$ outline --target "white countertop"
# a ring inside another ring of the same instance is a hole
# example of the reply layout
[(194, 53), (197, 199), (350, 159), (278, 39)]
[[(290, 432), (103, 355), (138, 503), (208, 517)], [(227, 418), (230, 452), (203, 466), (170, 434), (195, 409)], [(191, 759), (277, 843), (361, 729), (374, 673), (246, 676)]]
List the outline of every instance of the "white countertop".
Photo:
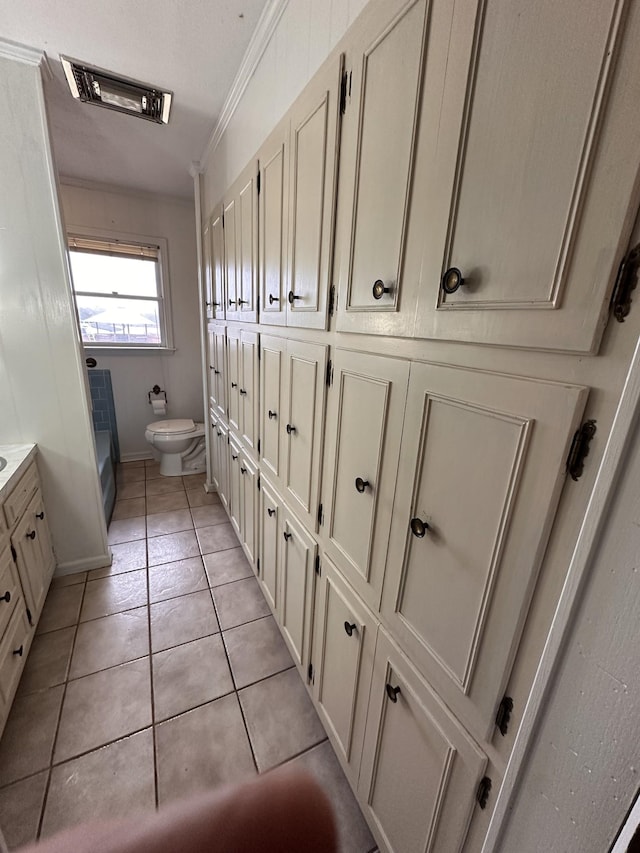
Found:
[(36, 444), (11, 444), (7, 445), (0, 445), (0, 456), (7, 460), (6, 466), (0, 472), (0, 502), (3, 500), (17, 482), (21, 474), (26, 470), (30, 463), (35, 457), (37, 449)]

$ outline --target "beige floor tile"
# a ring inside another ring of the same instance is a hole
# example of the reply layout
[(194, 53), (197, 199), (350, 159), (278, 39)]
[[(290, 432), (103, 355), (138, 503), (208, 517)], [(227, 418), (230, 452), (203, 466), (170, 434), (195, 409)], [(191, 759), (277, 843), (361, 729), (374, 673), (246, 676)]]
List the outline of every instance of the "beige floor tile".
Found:
[(186, 493), (190, 507), (196, 507), (208, 505), (216, 505), (220, 504), (220, 499), (216, 493), (207, 493), (201, 485), (200, 487), (193, 489), (188, 489)]
[(19, 694), (33, 693), (62, 683), (66, 680), (76, 628), (74, 626), (36, 636), (33, 641), (18, 688)]
[(35, 841), (36, 839), (48, 776), (49, 772), (45, 771), (0, 789), (0, 825), (7, 845), (10, 850)]
[(163, 476), (160, 472), (160, 463), (155, 461), (148, 464), (145, 469), (145, 477), (147, 481), (153, 479), (159, 478)]
[(117, 500), (120, 501), (137, 498), (145, 497), (145, 479), (130, 483), (124, 483), (118, 486), (117, 491)]
[(93, 570), (89, 572), (88, 580), (93, 580), (140, 569), (146, 568), (147, 563), (146, 558), (146, 539), (141, 539), (133, 541), (111, 546), (113, 558), (111, 566)]
[(220, 524), (228, 522), (228, 516), (224, 508), (221, 504), (217, 503), (209, 506), (191, 507), (191, 513), (194, 527), (198, 528), (207, 526)]
[(189, 509), (183, 509), (149, 515), (147, 517), (147, 533), (148, 537), (153, 537), (193, 529), (193, 523)]
[(167, 494), (159, 495), (152, 495), (147, 498), (147, 513), (154, 514), (189, 508), (188, 507), (186, 491), (182, 490)]
[(239, 689), (284, 670), (295, 665), (273, 617), (269, 616), (229, 630), (224, 632), (224, 641), (227, 649), (236, 686)]
[(17, 697), (14, 701), (0, 743), (0, 785), (4, 785), (46, 769), (50, 763), (58, 719), (64, 693), (64, 686), (60, 685), (41, 692)]
[(149, 658), (139, 660), (98, 672), (68, 683), (54, 755), (54, 762), (58, 763), (147, 727), (151, 724), (151, 691)]
[(271, 614), (269, 608), (255, 577), (212, 588), (212, 591), (220, 623), (221, 629), (225, 630)]
[(219, 628), (209, 590), (157, 603), (150, 606), (151, 625), (151, 640), (152, 652), (156, 652), (209, 635), (217, 633)]
[(147, 574), (145, 570), (138, 570), (94, 580), (88, 581), (80, 619), (81, 622), (143, 606), (148, 603), (147, 582)]
[(49, 590), (37, 627), (37, 635), (62, 628), (71, 626), (77, 623), (85, 588), (81, 583), (72, 586)]
[(149, 655), (149, 641), (148, 610), (146, 606), (79, 624), (68, 678), (77, 678), (145, 656)]
[(213, 587), (249, 577), (253, 577), (253, 571), (241, 547), (236, 547), (229, 550), (204, 555), (203, 559), (210, 587)]
[(53, 768), (43, 821), (42, 836), (46, 837), (67, 827), (91, 820), (110, 820), (116, 816), (120, 819), (142, 810), (151, 810), (155, 807), (153, 740), (151, 729), (147, 729)]
[(151, 479), (146, 485), (146, 493), (148, 496), (157, 495), (162, 495), (182, 491), (184, 488), (181, 477), (174, 477), (162, 476), (155, 479)]
[(196, 489), (202, 486), (206, 483), (206, 473), (200, 473), (196, 474), (186, 475), (182, 478), (185, 489)]
[(376, 845), (346, 778), (329, 742), (326, 741), (292, 760), (288, 765), (306, 770), (316, 779), (325, 792), (333, 807), (339, 838), (339, 850), (343, 853), (368, 853), (374, 849)]
[(239, 542), (231, 524), (227, 523), (198, 528), (196, 532), (201, 553), (204, 554), (217, 552), (237, 547)]
[(129, 470), (135, 468), (145, 468), (145, 462), (144, 458), (139, 460), (135, 460), (122, 462), (118, 463), (118, 470)]
[(55, 576), (52, 578), (50, 589), (58, 589), (82, 583), (87, 579), (88, 572), (83, 572), (72, 573), (67, 575)]
[(293, 668), (257, 683), (240, 691), (239, 695), (259, 771), (262, 772), (296, 755), (325, 739), (326, 735), (297, 670)]
[(145, 497), (140, 497), (127, 500), (119, 500), (115, 502), (112, 517), (112, 521), (116, 521), (143, 516), (146, 511)]
[(195, 592), (208, 589), (208, 584), (201, 557), (195, 557), (170, 563), (149, 567), (149, 600), (153, 603)]
[(172, 562), (196, 556), (200, 554), (194, 530), (190, 530), (167, 535), (150, 538), (147, 544), (149, 566)]
[(119, 469), (116, 476), (118, 485), (141, 481), (145, 480), (145, 467), (125, 467)]
[(166, 719), (218, 698), (233, 691), (234, 688), (221, 636), (217, 635), (202, 638), (155, 654), (152, 656), (155, 717), (157, 721)]
[(146, 535), (146, 521), (144, 516), (140, 517), (110, 522), (108, 533), (108, 543), (112, 545), (124, 543), (136, 540), (144, 539)]
[(255, 769), (236, 694), (231, 694), (160, 724), (156, 727), (156, 742), (159, 802), (161, 806), (171, 800), (183, 797), (194, 792), (237, 781), (255, 774)]

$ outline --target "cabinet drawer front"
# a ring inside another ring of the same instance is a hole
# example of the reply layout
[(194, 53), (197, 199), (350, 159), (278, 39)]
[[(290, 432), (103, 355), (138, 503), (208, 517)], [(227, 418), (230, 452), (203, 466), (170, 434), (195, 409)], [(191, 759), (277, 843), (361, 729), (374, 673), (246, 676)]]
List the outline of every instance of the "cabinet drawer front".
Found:
[(19, 606), (15, 608), (11, 619), (0, 645), (0, 698), (5, 709), (10, 705), (23, 669), (27, 654), (31, 630), (22, 601)]
[(28, 504), (32, 496), (38, 487), (39, 483), (37, 469), (35, 463), (32, 463), (4, 503), (4, 512), (8, 525), (11, 526), (17, 521)]
[(17, 571), (16, 565), (11, 555), (9, 548), (7, 546), (0, 554), (0, 639), (3, 636), (12, 614), (18, 602), (23, 606), (23, 602), (22, 591)]

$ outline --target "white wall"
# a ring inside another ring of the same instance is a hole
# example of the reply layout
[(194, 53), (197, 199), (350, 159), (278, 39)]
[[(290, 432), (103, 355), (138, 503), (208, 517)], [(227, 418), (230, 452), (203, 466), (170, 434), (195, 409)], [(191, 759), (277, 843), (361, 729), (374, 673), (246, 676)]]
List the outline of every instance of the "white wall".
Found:
[(344, 34), (366, 4), (367, 0), (294, 0), (288, 2), (276, 29), (240, 101), (218, 146), (203, 162), (204, 176), (203, 210), (207, 215), (258, 149), (261, 144)]
[(40, 71), (38, 66), (0, 56), (0, 442), (5, 443), (37, 442), (44, 495), (59, 568), (65, 571), (102, 566), (110, 562), (96, 466), (93, 434), (83, 378), (82, 352), (78, 342), (44, 104)]
[(97, 359), (98, 367), (111, 370), (121, 455), (124, 460), (149, 456), (149, 447), (144, 438), (145, 426), (153, 420), (147, 394), (156, 383), (166, 390), (168, 401), (167, 417), (190, 417), (202, 421), (203, 409), (195, 224), (193, 201), (135, 193), (111, 187), (70, 184), (62, 178), (61, 199), (67, 230), (72, 233), (75, 227), (165, 238), (168, 242), (169, 278), (175, 352), (163, 354), (138, 352), (129, 354), (88, 348), (87, 352)]

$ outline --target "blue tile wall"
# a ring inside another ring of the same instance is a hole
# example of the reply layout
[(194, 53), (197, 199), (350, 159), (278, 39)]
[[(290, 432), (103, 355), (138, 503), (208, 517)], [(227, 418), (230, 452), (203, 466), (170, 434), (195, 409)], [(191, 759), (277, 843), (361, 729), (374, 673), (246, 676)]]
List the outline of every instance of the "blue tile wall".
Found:
[(120, 459), (118, 434), (116, 417), (110, 371), (102, 369), (90, 368), (88, 372), (90, 390), (93, 406), (92, 414), (94, 431), (110, 430), (116, 461)]

